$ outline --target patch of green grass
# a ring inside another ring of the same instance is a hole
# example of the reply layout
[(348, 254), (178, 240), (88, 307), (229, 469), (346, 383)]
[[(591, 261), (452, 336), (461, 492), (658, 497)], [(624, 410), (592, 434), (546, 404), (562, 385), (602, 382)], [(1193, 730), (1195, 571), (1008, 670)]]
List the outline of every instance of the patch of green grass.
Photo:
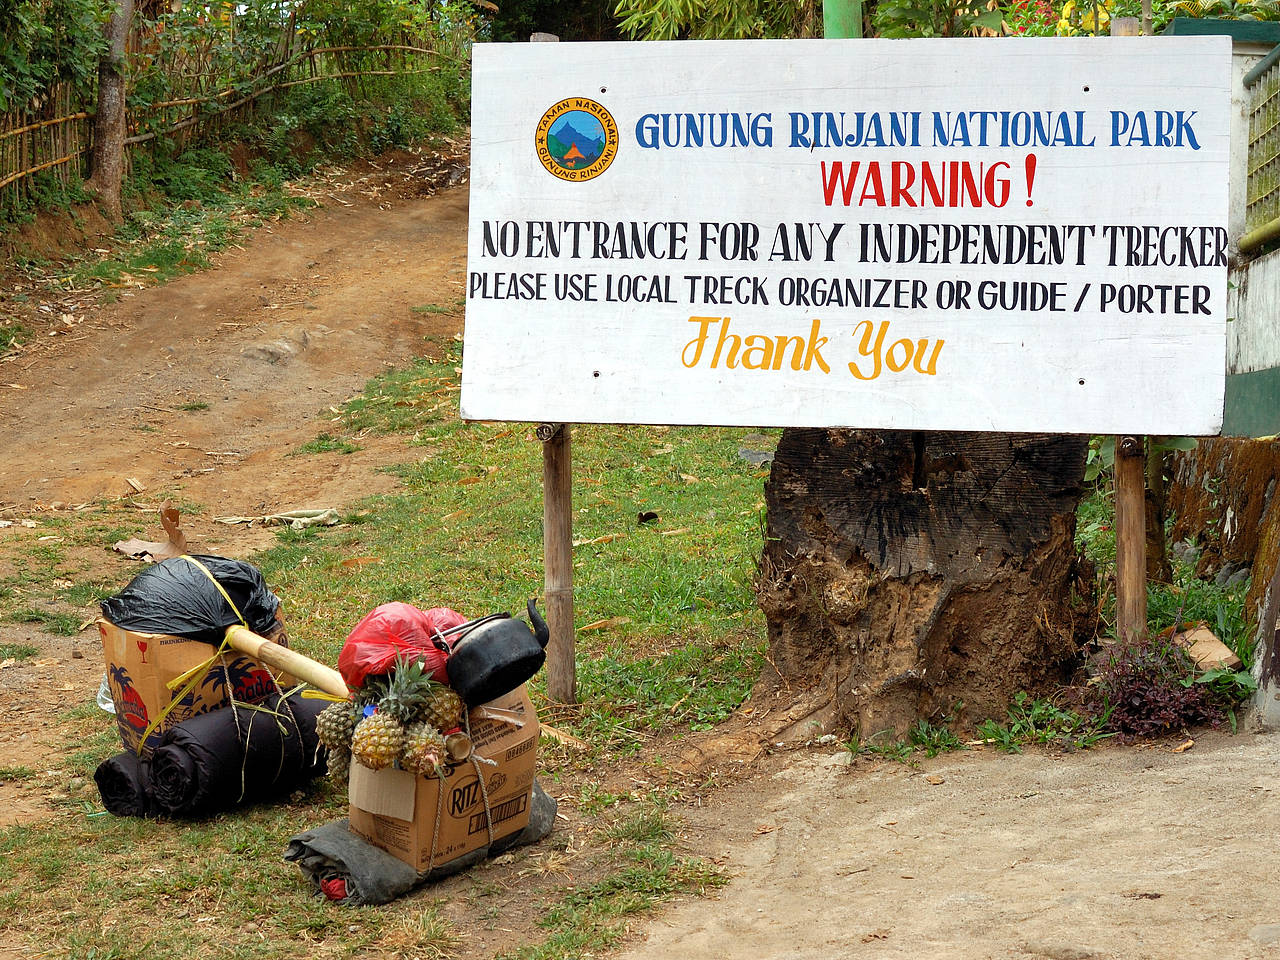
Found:
[(589, 815), (597, 814), (604, 810), (618, 805), (628, 800), (628, 795), (606, 791), (593, 782), (587, 782), (581, 786), (577, 799), (577, 805), (585, 813)]
[(315, 454), (331, 452), (337, 452), (343, 454), (355, 453), (360, 448), (346, 439), (337, 437), (326, 432), (320, 434), (314, 439), (300, 446), (296, 452), (298, 454)]
[(1072, 710), (1062, 708), (1045, 699), (1030, 697), (1026, 692), (1020, 691), (1009, 706), (1006, 724), (989, 719), (980, 724), (977, 730), (979, 736), (1006, 752), (1020, 752), (1022, 747), (1029, 744), (1054, 744), (1073, 749), (1085, 749), (1114, 734), (1105, 731), (1108, 716), (1086, 716)]
[(0, 767), (0, 782), (14, 782), (34, 779), (37, 775), (36, 771), (29, 767), (19, 765), (11, 766)]
[[(457, 416), (459, 387), (454, 367), (462, 362), (457, 353), (447, 352), (442, 360), (419, 358), (409, 367), (389, 372), (370, 381), (361, 395), (344, 404), (339, 424), (346, 432), (353, 433), (366, 430), (382, 433), (418, 431), (425, 427), (444, 424)], [(461, 429), (461, 424), (455, 421), (449, 429)]]
[(1154, 631), (1190, 623), (1205, 622), (1215, 635), (1238, 655), (1246, 667), (1253, 664), (1255, 633), (1248, 621), (1245, 609), (1245, 600), (1249, 587), (1248, 579), (1231, 587), (1218, 586), (1212, 581), (1195, 578), (1193, 566), (1176, 556), (1172, 561), (1174, 576), (1172, 584), (1150, 584), (1148, 591), (1148, 628)]
[(10, 613), (9, 619), (15, 622), (39, 624), (44, 628), (53, 633), (64, 636), (73, 636), (77, 634), (82, 621), (80, 617), (71, 614), (55, 611), (44, 610), (36, 607), (22, 607)]
[[(653, 731), (703, 729), (724, 719), (746, 698), (763, 663), (764, 632), (751, 587), (761, 543), (762, 471), (738, 458), (740, 430), (588, 426), (573, 427), (575, 514), (574, 583), (581, 709), (562, 724), (591, 743), (593, 751), (635, 751)], [(520, 614), (542, 587), (542, 449), (529, 424), (463, 424), (457, 418), (458, 356), (449, 349), (371, 381), (363, 395), (345, 404), (331, 435), (342, 440), (361, 430), (395, 431), (416, 436), (421, 455), (396, 469), (405, 492), (368, 501), (358, 529), (283, 531), (276, 546), (255, 558), (273, 585), (304, 618), (323, 609), (328, 622), (353, 624), (376, 604), (398, 599), (424, 607), (449, 606), (471, 617), (502, 610)], [(328, 634), (307, 652), (329, 663), (336, 659), (341, 637)], [(342, 561), (354, 555), (382, 561), (344, 567)], [(639, 512), (655, 511), (660, 519), (641, 525)], [(540, 676), (530, 685), (536, 700), (543, 695)], [(301, 631), (290, 631), (300, 645), (314, 642)]]
[(450, 305), (444, 305), (432, 303), (414, 306), (411, 309), (412, 312), (422, 314), (454, 314), (459, 312), (462, 308), (465, 301), (461, 299)]
[(965, 749), (963, 742), (950, 730), (945, 720), (937, 724), (921, 717), (908, 731), (905, 737), (894, 737), (892, 731), (881, 731), (865, 739), (855, 736), (845, 746), (854, 755), (874, 755), (897, 762), (914, 764), (920, 752), (931, 759), (945, 752)]
[(908, 731), (908, 740), (916, 750), (924, 752), (926, 757), (933, 758), (942, 753), (965, 749), (964, 745), (945, 723), (935, 724), (921, 717)]
[(628, 918), (652, 909), (659, 903), (681, 893), (704, 894), (726, 883), (730, 879), (705, 860), (677, 856), (670, 846), (674, 835), (663, 811), (654, 806), (603, 829), (602, 838), (613, 847), (613, 856), (605, 878), (571, 891), (538, 922), (538, 926), (550, 932), (544, 941), (499, 955), (498, 960), (559, 960), (586, 956), (615, 945), (626, 933)]
[(33, 334), (31, 328), (17, 321), (0, 318), (0, 357), (23, 345)]
[(186, 412), (196, 412), (210, 409), (209, 403), (202, 401), (193, 401), (182, 404), (179, 409)]
[(100, 582), (93, 582), (83, 581), (75, 583), (64, 591), (62, 595), (67, 602), (79, 606), (86, 606), (95, 605), (118, 591), (119, 585)]

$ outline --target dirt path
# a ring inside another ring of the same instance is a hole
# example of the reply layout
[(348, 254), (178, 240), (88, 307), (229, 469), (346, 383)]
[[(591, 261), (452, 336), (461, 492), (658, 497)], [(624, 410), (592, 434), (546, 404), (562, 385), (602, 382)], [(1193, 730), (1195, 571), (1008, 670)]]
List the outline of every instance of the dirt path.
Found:
[(309, 474), (293, 469), (284, 456), (325, 428), (324, 410), (356, 392), (371, 375), (423, 352), (426, 339), (460, 332), (460, 313), (415, 312), (414, 307), (456, 308), (463, 293), (467, 197), (465, 188), (422, 199), (417, 194), (435, 189), (409, 175), (414, 156), (401, 153), (340, 179), (326, 208), (260, 229), (243, 247), (221, 255), (213, 269), (149, 289), (127, 290), (112, 304), (67, 308), (66, 333), (30, 348), (0, 370), (0, 508), (36, 509), (130, 495), (129, 479), (138, 480), (147, 496), (185, 498), (220, 514), (244, 514), (347, 501), (391, 481), (370, 476), (369, 464), (386, 460), (376, 441), (362, 455), (334, 458), (334, 470)]
[(1213, 733), (1179, 754), (1173, 744), (1133, 748), (1109, 747), (1064, 756), (1041, 753), (1008, 756), (987, 750), (960, 752), (925, 762), (919, 771), (894, 763), (848, 765), (848, 752), (801, 753), (775, 773), (729, 790), (708, 807), (688, 814), (693, 844), (707, 856), (719, 850), (734, 881), (713, 901), (685, 901), (646, 926), (647, 941), (622, 953), (621, 960), (723, 960), (944, 957), (953, 960), (992, 958), (1210, 960), (1280, 957), (1280, 837), (1273, 827), (1280, 816), (1280, 740), (1275, 736)]
[[(688, 900), (637, 926), (626, 958), (979, 958), (1280, 958), (1280, 835), (1280, 740), (1272, 736), (1214, 734), (1182, 753), (1161, 747), (1010, 757), (978, 749), (927, 762), (922, 771), (891, 763), (849, 765), (837, 748), (807, 749), (760, 758), (756, 774), (682, 813), (688, 850), (717, 860), (736, 879), (713, 900)], [(416, 308), (457, 304), (465, 267), (466, 189), (424, 198), (408, 155), (352, 174), (324, 209), (264, 229), (205, 273), (125, 295), (113, 304), (66, 303), (67, 329), (0, 367), (0, 518), (61, 515), (83, 502), (129, 495), (148, 508), (168, 498), (204, 508), (183, 520), (188, 534), (210, 549), (242, 557), (264, 542), (260, 533), (211, 523), (211, 516), (350, 504), (395, 482), (375, 469), (401, 455), (402, 440), (365, 437), (358, 453), (290, 460), (286, 454), (325, 430), (327, 408), (357, 391), (369, 376), (456, 332), (459, 317)], [(42, 651), (35, 662), (0, 668), (0, 718), (0, 740), (0, 767), (30, 760), (62, 735), (56, 721), (22, 722), (95, 687), (102, 668), (93, 635), (58, 639), (28, 627), (3, 625), (0, 641), (29, 641)], [(19, 786), (0, 784), (0, 822), (39, 821), (52, 793), (69, 788), (40, 779)], [(744, 758), (759, 755), (761, 732), (748, 727), (737, 739)], [(116, 562), (99, 549), (95, 563)]]

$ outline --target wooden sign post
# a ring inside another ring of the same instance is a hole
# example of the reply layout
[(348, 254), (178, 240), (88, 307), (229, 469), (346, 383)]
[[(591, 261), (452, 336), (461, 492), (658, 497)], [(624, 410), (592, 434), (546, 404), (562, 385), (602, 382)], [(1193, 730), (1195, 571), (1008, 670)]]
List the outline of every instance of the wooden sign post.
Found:
[(537, 430), (537, 438), (543, 442), (543, 487), (544, 593), (547, 620), (550, 636), (547, 652), (547, 695), (553, 702), (576, 703), (576, 648), (573, 613), (572, 540), (572, 467), (570, 429), (569, 424), (541, 424)]
[[(1146, 515), (1145, 486), (1145, 442), (1143, 436), (1116, 436), (1113, 471), (1116, 548), (1116, 632), (1121, 641), (1136, 641), (1145, 636), (1147, 627)], [(1141, 30), (1138, 18), (1115, 18), (1111, 25), (1111, 36), (1116, 37), (1138, 36)], [(1149, 16), (1149, 6), (1143, 12)]]

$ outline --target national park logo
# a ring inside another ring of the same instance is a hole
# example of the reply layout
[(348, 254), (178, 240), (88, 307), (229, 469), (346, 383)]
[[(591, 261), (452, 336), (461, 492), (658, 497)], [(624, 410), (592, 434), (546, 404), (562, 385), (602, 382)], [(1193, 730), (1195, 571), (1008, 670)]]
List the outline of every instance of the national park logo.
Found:
[(536, 127), (535, 142), (537, 156), (545, 169), (558, 178), (573, 182), (590, 180), (600, 175), (609, 167), (617, 153), (619, 140), (618, 127), (612, 116), (601, 104), (586, 98), (573, 97), (558, 102), (543, 114)]

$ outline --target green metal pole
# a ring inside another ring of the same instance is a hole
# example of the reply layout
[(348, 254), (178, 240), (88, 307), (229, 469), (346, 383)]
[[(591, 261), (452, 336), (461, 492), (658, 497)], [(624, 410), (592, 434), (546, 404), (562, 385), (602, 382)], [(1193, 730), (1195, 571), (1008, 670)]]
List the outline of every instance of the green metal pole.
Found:
[(863, 0), (823, 0), (824, 38), (862, 38), (863, 6)]

